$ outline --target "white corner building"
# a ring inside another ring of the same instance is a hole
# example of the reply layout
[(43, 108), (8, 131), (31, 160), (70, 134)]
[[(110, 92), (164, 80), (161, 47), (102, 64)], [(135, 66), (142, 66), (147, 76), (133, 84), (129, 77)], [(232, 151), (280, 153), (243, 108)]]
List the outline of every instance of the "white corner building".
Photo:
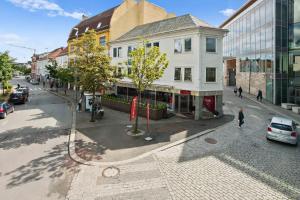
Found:
[[(192, 116), (195, 120), (223, 114), (222, 107), (223, 85), (223, 38), (227, 30), (216, 28), (188, 14), (181, 16), (147, 24), (138, 26), (114, 41), (110, 42), (110, 55), (112, 58), (112, 64), (119, 66), (118, 72), (126, 74), (131, 73), (130, 66), (130, 52), (135, 48), (141, 44), (141, 38), (145, 39), (149, 42), (146, 47), (155, 46), (159, 46), (161, 53), (166, 53), (169, 64), (168, 68), (166, 69), (162, 78), (154, 82), (153, 86), (143, 93), (143, 98), (150, 98), (156, 102), (163, 102), (168, 104), (169, 109), (188, 116)], [(131, 96), (136, 95), (136, 90), (130, 79), (124, 78), (118, 82), (116, 91), (118, 95)]]

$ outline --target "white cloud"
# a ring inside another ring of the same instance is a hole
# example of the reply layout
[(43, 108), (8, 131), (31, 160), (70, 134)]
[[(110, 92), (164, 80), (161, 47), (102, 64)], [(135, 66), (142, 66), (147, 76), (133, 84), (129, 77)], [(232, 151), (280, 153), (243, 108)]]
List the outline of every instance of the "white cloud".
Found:
[(230, 8), (226, 8), (228, 9), (222, 10), (219, 12), (221, 13), (227, 17), (229, 17), (233, 15), (236, 11), (236, 10)]
[(12, 33), (8, 33), (6, 34), (0, 34), (0, 43), (5, 44), (11, 44), (16, 45), (23, 44), (25, 41), (25, 39), (16, 34)]
[(39, 10), (43, 10), (47, 11), (48, 16), (53, 16), (51, 17), (57, 16), (61, 16), (70, 17), (76, 19), (81, 19), (81, 18), (84, 13), (80, 12), (68, 12), (66, 11), (57, 4), (55, 3), (53, 3), (47, 0), (7, 0), (16, 6), (21, 7), (32, 12)]

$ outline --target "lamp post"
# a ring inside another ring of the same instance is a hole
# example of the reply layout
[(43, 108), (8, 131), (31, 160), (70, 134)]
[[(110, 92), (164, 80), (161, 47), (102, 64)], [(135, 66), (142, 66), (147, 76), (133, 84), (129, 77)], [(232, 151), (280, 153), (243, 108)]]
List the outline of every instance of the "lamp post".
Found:
[[(77, 94), (77, 68), (75, 65), (75, 75), (74, 73), (75, 81), (75, 101), (77, 105), (78, 92)], [(74, 28), (72, 29), (76, 31), (76, 35), (75, 33), (76, 37), (76, 40), (78, 40), (78, 30), (80, 29), (76, 28)], [(76, 56), (74, 59), (74, 64), (76, 64)]]

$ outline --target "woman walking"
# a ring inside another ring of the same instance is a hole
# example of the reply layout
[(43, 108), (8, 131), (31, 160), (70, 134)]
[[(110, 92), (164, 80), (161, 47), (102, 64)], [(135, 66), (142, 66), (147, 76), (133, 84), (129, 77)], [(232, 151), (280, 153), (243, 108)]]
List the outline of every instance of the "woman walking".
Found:
[(244, 123), (244, 118), (243, 109), (241, 108), (238, 115), (239, 127), (240, 129), (241, 127)]

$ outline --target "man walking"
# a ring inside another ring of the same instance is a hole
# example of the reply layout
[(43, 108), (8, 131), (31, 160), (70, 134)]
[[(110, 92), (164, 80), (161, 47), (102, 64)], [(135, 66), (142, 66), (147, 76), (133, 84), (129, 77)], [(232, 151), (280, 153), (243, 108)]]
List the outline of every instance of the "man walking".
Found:
[(257, 101), (263, 102), (262, 101), (262, 91), (260, 89), (258, 90)]
[(242, 93), (243, 91), (241, 85), (238, 90), (239, 92), (239, 97), (242, 98)]
[(241, 127), (244, 123), (244, 118), (243, 109), (241, 108), (238, 115), (239, 127), (240, 129)]

